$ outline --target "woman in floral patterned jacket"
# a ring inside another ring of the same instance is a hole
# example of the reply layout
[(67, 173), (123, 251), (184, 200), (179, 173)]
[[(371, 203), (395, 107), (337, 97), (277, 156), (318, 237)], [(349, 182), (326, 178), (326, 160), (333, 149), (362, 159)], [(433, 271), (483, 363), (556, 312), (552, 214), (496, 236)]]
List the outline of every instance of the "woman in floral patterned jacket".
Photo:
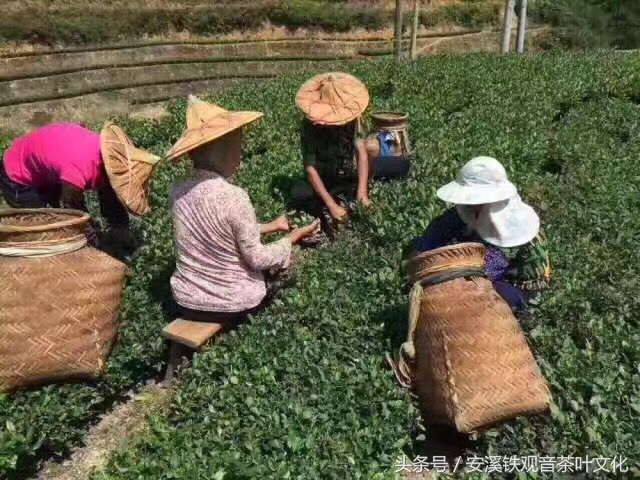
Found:
[[(267, 294), (264, 272), (286, 269), (291, 261), (292, 246), (317, 230), (317, 221), (306, 227), (290, 230), (285, 215), (267, 224), (259, 224), (248, 194), (230, 181), (240, 164), (242, 137), (242, 127), (260, 118), (262, 114), (258, 112), (232, 112), (190, 96), (187, 114), (187, 130), (167, 154), (168, 158), (175, 159), (188, 153), (194, 164), (193, 175), (174, 186), (171, 197), (176, 255), (176, 269), (171, 279), (172, 294), (182, 310), (183, 317), (193, 320), (224, 322), (237, 319), (259, 306)], [(261, 242), (261, 233), (288, 232), (280, 240), (267, 244)]]

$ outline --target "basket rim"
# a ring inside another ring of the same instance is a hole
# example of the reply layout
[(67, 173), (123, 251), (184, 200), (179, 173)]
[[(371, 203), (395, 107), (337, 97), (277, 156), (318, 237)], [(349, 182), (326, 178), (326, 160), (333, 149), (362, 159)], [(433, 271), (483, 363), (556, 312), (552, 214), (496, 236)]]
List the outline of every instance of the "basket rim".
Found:
[(482, 243), (478, 242), (462, 242), (448, 245), (434, 249), (425, 251), (412, 256), (409, 261), (417, 261), (422, 259), (428, 256), (432, 256), (436, 254), (452, 250), (456, 250), (462, 248), (474, 248), (485, 249), (485, 247)]
[[(384, 121), (392, 122), (401, 121), (407, 120), (409, 116), (408, 113), (389, 110), (382, 110), (376, 111), (370, 114), (372, 119), (376, 119)], [(383, 115), (389, 115), (394, 117), (392, 118), (384, 118)]]
[(24, 209), (14, 208), (0, 209), (0, 219), (11, 215), (22, 214), (50, 213), (55, 214), (74, 215), (75, 217), (70, 219), (49, 223), (44, 225), (24, 226), (5, 225), (0, 222), (0, 233), (27, 233), (40, 232), (84, 224), (90, 220), (90, 215), (86, 212), (75, 209), (49, 208), (28, 208)]

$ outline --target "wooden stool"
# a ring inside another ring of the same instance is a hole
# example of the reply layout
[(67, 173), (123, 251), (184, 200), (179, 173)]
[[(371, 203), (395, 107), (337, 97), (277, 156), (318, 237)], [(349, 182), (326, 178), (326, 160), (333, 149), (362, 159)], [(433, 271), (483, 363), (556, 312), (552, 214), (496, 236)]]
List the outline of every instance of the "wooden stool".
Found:
[(168, 385), (173, 379), (176, 369), (180, 362), (182, 357), (181, 353), (182, 347), (187, 347), (192, 350), (198, 350), (210, 339), (223, 329), (223, 325), (219, 323), (207, 322), (197, 322), (178, 318), (169, 324), (164, 328), (162, 333), (164, 337), (170, 341), (170, 348), (169, 359), (164, 379), (164, 383)]

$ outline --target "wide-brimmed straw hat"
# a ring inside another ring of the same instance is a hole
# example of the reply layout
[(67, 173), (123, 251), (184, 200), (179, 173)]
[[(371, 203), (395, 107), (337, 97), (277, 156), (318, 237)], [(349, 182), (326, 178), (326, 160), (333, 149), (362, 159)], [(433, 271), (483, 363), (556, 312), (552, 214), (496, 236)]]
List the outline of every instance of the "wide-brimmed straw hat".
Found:
[(358, 79), (350, 74), (338, 72), (331, 72), (315, 76), (304, 83), (297, 93), (296, 98), (296, 104), (310, 121), (319, 125), (335, 126), (347, 124), (361, 115), (366, 109), (369, 103), (369, 94), (365, 85)]
[(188, 99), (186, 118), (186, 128), (182, 135), (167, 153), (167, 157), (172, 160), (178, 158), (194, 149), (219, 138), (256, 120), (262, 117), (264, 113), (249, 111), (228, 111), (223, 108), (190, 95)]
[(148, 182), (152, 172), (160, 157), (135, 147), (132, 141), (121, 128), (111, 123), (107, 123), (100, 132), (100, 139), (101, 153), (108, 179), (119, 200), (131, 214), (139, 216), (145, 215), (149, 211)]
[(438, 189), (436, 193), (439, 198), (449, 203), (475, 205), (498, 202), (514, 197), (517, 193), (517, 189), (508, 179), (506, 171), (502, 165), (494, 158), (482, 156), (472, 159), (463, 166), (457, 175), (456, 180)]
[(495, 246), (507, 248), (521, 246), (533, 240), (539, 232), (540, 220), (534, 209), (522, 201), (518, 194), (509, 199), (485, 205), (475, 219), (470, 207), (459, 205), (457, 210), (464, 222), (472, 227), (483, 240)]

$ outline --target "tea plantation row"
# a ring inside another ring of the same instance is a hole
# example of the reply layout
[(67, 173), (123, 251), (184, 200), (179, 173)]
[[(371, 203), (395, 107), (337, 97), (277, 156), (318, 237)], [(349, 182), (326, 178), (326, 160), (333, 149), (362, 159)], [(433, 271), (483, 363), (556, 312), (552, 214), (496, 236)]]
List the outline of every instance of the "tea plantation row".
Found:
[[(626, 455), (637, 468), (639, 416), (639, 269), (634, 259), (640, 229), (637, 161), (640, 155), (640, 56), (593, 54), (587, 55), (551, 54), (527, 57), (436, 57), (397, 67), (383, 61), (348, 66), (369, 85), (374, 109), (394, 108), (411, 114), (411, 136), (419, 154), (409, 181), (374, 185), (374, 209), (357, 214), (352, 226), (332, 246), (305, 253), (298, 265), (298, 281), (260, 315), (198, 357), (181, 380), (168, 417), (152, 416), (149, 429), (126, 451), (116, 454), (98, 478), (387, 478), (398, 454), (425, 454), (432, 432), (419, 429), (419, 417), (408, 395), (397, 388), (383, 357), (402, 339), (406, 314), (407, 283), (400, 267), (403, 248), (444, 206), (434, 198), (435, 189), (454, 175), (457, 168), (474, 155), (489, 154), (503, 161), (527, 201), (538, 207), (549, 238), (556, 279), (553, 288), (522, 322), (556, 401), (551, 416), (517, 420), (492, 431), (468, 447), (471, 453), (509, 455)], [(161, 166), (151, 186), (154, 213), (137, 225), (147, 242), (134, 261), (123, 304), (121, 335), (103, 383), (53, 386), (0, 399), (0, 473), (17, 476), (40, 455), (62, 454), (80, 440), (89, 422), (108, 400), (161, 370), (165, 349), (157, 333), (172, 313), (167, 310), (172, 259), (171, 231), (166, 198), (170, 183), (185, 167)], [(299, 116), (292, 99), (304, 76), (294, 74), (274, 81), (222, 94), (215, 99), (228, 108), (264, 110), (266, 118), (248, 132), (239, 183), (248, 189), (262, 219), (289, 208), (289, 186), (301, 173), (297, 128)], [(138, 144), (162, 153), (180, 133), (184, 117), (183, 102), (171, 107), (171, 116), (159, 122), (128, 122), (124, 125)]]
[[(391, 476), (396, 455), (425, 452), (417, 415), (408, 397), (396, 387), (382, 357), (397, 346), (406, 316), (406, 285), (400, 266), (403, 247), (444, 206), (433, 196), (437, 186), (450, 179), (461, 164), (476, 154), (489, 154), (503, 160), (525, 197), (540, 210), (550, 241), (556, 278), (553, 290), (522, 321), (543, 371), (551, 385), (556, 403), (550, 416), (519, 420), (494, 430), (469, 448), (472, 453), (510, 455), (628, 456), (627, 466), (637, 468), (639, 445), (635, 432), (640, 426), (638, 300), (639, 267), (634, 259), (640, 229), (637, 161), (640, 155), (640, 56), (573, 56), (564, 54), (524, 58), (467, 57), (430, 59), (398, 70), (396, 95), (391, 94), (389, 63), (354, 67), (372, 90), (374, 108), (395, 108), (411, 113), (411, 134), (419, 155), (411, 179), (405, 183), (376, 184), (372, 195), (377, 207), (356, 219), (354, 226), (331, 247), (307, 253), (300, 266), (298, 283), (236, 334), (227, 337), (197, 359), (180, 384), (169, 417), (151, 417), (151, 429), (132, 447), (114, 457), (99, 479), (178, 478), (379, 478)], [(298, 115), (291, 100), (301, 79), (293, 75), (253, 92), (238, 91), (219, 100), (235, 108), (257, 108), (266, 112), (266, 119), (247, 141), (247, 159), (238, 180), (249, 190), (263, 215), (286, 209), (287, 193), (283, 179), (297, 176), (300, 168), (296, 132)]]

